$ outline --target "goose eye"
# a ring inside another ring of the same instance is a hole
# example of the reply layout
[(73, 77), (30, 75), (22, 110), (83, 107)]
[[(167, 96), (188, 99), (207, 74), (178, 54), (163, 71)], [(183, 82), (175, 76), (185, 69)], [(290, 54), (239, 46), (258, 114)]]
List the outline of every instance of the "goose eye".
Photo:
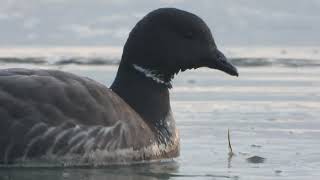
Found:
[(193, 31), (192, 33), (191, 31), (186, 33), (185, 32), (184, 37), (188, 39), (192, 39), (193, 37)]

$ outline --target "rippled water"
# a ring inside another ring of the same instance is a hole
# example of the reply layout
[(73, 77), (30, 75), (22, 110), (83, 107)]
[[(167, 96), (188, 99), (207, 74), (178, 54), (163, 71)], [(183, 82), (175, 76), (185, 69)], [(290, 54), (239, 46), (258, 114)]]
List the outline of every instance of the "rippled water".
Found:
[[(202, 69), (182, 73), (174, 80), (171, 92), (171, 103), (181, 136), (181, 156), (173, 161), (159, 163), (143, 164), (131, 166), (118, 166), (99, 168), (76, 168), (66, 169), (62, 168), (50, 169), (41, 168), (25, 169), (0, 169), (0, 180), (19, 179), (30, 179), (34, 180), (47, 179), (68, 179), (72, 180), (89, 179), (95, 180), (110, 179), (257, 179), (316, 179), (320, 177), (320, 77), (320, 66), (277, 66), (269, 65), (247, 67), (243, 66), (239, 68), (240, 77), (235, 78), (214, 70)], [(110, 85), (115, 75), (117, 66), (95, 66), (70, 65), (66, 66), (43, 66), (43, 68), (56, 68), (92, 78), (105, 84)], [(227, 133), (228, 127), (230, 130), (231, 140), (234, 156), (230, 157), (228, 148)], [(37, 67), (34, 65), (23, 65), (9, 64), (1, 67)]]

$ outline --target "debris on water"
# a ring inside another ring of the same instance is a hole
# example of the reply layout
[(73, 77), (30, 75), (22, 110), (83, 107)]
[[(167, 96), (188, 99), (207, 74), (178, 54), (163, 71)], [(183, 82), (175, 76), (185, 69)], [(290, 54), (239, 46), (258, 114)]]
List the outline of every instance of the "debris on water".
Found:
[(228, 142), (229, 154), (228, 152), (229, 157), (232, 157), (234, 155), (231, 144), (230, 137), (230, 132), (228, 128)]
[(265, 158), (258, 156), (254, 156), (247, 158), (247, 161), (250, 163), (258, 164), (259, 163), (264, 163), (265, 159)]
[(273, 171), (277, 174), (279, 174), (283, 172), (280, 170), (277, 170)]
[(263, 146), (260, 145), (252, 144), (251, 147), (256, 148), (261, 148)]
[(228, 147), (229, 151), (228, 156), (228, 168), (231, 168), (231, 164), (232, 158), (235, 154), (233, 152), (230, 139), (230, 132), (228, 128)]

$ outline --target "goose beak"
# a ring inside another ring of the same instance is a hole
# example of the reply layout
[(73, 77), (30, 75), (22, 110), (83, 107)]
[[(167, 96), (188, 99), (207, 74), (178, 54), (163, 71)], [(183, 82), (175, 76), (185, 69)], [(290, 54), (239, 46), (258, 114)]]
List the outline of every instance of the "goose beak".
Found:
[(233, 76), (237, 76), (239, 75), (236, 67), (230, 62), (227, 59), (223, 53), (217, 49), (213, 52), (214, 55), (211, 59), (209, 64), (208, 67), (211, 68), (220, 70), (228, 74)]

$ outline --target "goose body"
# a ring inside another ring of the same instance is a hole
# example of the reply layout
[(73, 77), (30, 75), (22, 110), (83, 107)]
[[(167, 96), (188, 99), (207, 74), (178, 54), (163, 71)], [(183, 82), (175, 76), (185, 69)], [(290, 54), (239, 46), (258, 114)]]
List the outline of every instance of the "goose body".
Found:
[[(0, 164), (16, 164), (20, 163), (29, 164), (33, 162), (60, 163), (74, 165), (109, 164), (126, 163), (177, 157), (179, 153), (179, 134), (176, 128), (170, 105), (169, 89), (171, 88), (171, 80), (179, 71), (193, 68), (204, 67), (219, 69), (233, 75), (237, 75), (237, 71), (225, 58), (221, 52), (217, 50), (209, 29), (203, 21), (195, 15), (181, 10), (170, 8), (163, 8), (151, 12), (140, 21), (131, 32), (125, 45), (120, 65), (115, 79), (110, 88), (91, 79), (60, 71), (51, 70), (7, 69), (0, 70)], [(189, 37), (195, 34), (196, 38)]]

